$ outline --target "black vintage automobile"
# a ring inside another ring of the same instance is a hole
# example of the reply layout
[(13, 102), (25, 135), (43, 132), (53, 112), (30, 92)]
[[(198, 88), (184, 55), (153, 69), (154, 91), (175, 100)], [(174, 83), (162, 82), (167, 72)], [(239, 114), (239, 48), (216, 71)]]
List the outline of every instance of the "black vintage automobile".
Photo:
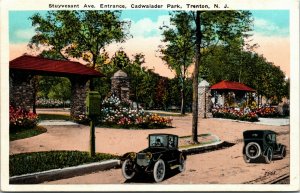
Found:
[(243, 132), (244, 141), (243, 156), (246, 163), (261, 161), (263, 161), (266, 163), (271, 163), (272, 159), (274, 158), (281, 159), (285, 157), (286, 155), (286, 146), (282, 144), (276, 142), (276, 134), (274, 131), (268, 130), (248, 130)]
[(131, 179), (140, 174), (153, 174), (154, 180), (157, 182), (161, 182), (164, 178), (167, 170), (172, 169), (177, 169), (181, 172), (185, 170), (186, 156), (184, 152), (178, 151), (178, 136), (170, 134), (150, 134), (148, 137), (149, 143), (149, 147), (137, 153), (131, 152), (124, 154), (121, 159), (122, 163), (122, 173), (125, 179)]

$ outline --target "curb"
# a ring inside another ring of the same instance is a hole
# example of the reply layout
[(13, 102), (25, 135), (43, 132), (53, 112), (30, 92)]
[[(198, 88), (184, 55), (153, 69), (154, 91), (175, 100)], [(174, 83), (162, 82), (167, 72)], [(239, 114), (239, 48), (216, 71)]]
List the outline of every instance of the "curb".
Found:
[(190, 154), (195, 153), (203, 152), (214, 149), (217, 149), (228, 143), (224, 141), (218, 141), (214, 143), (213, 144), (201, 145), (193, 147), (185, 148), (180, 148), (179, 150), (186, 152), (186, 154)]
[(82, 175), (94, 172), (111, 169), (120, 165), (120, 160), (108, 160), (106, 161), (98, 162), (94, 163), (86, 164), (78, 166), (69, 167), (60, 169), (56, 169), (28, 174), (26, 174), (18, 176), (14, 176), (9, 178), (9, 183), (12, 184), (36, 184), (41, 183), (47, 181), (52, 181), (61, 179), (70, 178), (75, 176)]

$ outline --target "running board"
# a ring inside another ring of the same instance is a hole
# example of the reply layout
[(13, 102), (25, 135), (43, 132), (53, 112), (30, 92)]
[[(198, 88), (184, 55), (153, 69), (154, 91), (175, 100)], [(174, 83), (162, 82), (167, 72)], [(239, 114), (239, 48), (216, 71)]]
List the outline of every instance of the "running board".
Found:
[(278, 159), (282, 158), (282, 156), (280, 155), (273, 155), (273, 158)]
[(175, 165), (173, 166), (169, 167), (172, 169), (174, 169), (180, 167), (180, 165)]

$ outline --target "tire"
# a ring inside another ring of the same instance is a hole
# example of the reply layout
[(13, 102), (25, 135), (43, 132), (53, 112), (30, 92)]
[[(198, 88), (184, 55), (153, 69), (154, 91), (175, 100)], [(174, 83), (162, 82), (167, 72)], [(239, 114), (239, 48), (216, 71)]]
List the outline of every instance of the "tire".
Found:
[(269, 163), (267, 164), (271, 163), (273, 156), (273, 152), (271, 148), (268, 148), (266, 153), (267, 154), (263, 156), (264, 158), (265, 163)]
[(282, 148), (281, 155), (281, 159), (283, 159), (286, 155), (286, 149), (284, 145)]
[(135, 170), (135, 166), (133, 162), (131, 160), (127, 159), (123, 162), (122, 167), (122, 173), (125, 179), (129, 180), (133, 178), (134, 177), (136, 173)]
[(155, 163), (153, 171), (153, 174), (155, 182), (161, 182), (164, 178), (166, 170), (164, 161), (160, 159)]
[(247, 163), (251, 163), (251, 159), (245, 154), (243, 156), (244, 161)]
[(251, 143), (248, 143), (245, 149), (246, 156), (250, 159), (254, 159), (258, 158), (261, 154), (261, 149), (258, 143), (254, 142), (249, 142)]
[(182, 155), (180, 157), (179, 163), (180, 165), (178, 169), (180, 172), (184, 172), (186, 168), (186, 161)]

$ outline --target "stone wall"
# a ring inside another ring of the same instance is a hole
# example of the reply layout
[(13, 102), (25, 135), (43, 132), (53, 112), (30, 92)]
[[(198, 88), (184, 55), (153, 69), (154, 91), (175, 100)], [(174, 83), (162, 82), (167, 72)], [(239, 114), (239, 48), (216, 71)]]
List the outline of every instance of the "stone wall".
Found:
[(72, 118), (78, 118), (80, 114), (81, 115), (85, 115), (86, 113), (86, 102), (85, 104), (87, 93), (87, 83), (88, 79), (82, 78), (83, 79), (77, 78), (70, 78), (71, 84), (71, 105), (70, 114)]
[(112, 94), (113, 94), (118, 97), (121, 101), (129, 101), (130, 93), (130, 85), (129, 78), (128, 78), (126, 73), (121, 70), (120, 70), (116, 72), (111, 79), (111, 90)]
[(29, 74), (17, 72), (12, 72), (10, 73), (9, 82), (9, 99), (10, 105), (12, 105), (16, 107), (20, 107), (24, 108), (28, 110), (32, 107), (33, 103), (33, 91), (32, 80), (33, 76)]
[(212, 117), (211, 108), (212, 101), (211, 100), (211, 95), (210, 91), (209, 84), (206, 80), (202, 80), (198, 86), (198, 116), (201, 118), (208, 118)]

